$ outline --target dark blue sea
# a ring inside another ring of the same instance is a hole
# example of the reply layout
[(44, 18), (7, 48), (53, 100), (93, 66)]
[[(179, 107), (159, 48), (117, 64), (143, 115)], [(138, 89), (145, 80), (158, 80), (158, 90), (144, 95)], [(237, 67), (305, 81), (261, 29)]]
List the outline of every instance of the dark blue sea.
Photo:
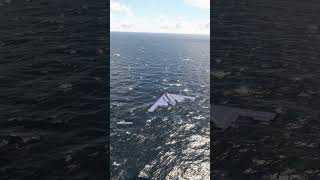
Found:
[[(210, 39), (208, 35), (167, 34), (111, 32), (110, 37), (110, 78), (111, 112), (110, 127), (111, 169), (112, 179), (127, 179), (135, 177), (140, 177), (154, 179), (195, 179), (209, 179), (210, 169), (210, 139), (209, 115), (210, 89), (210, 62), (209, 57)], [(170, 108), (162, 108), (152, 113), (147, 112), (148, 108), (165, 92), (197, 97), (194, 102), (186, 102)], [(117, 124), (124, 121), (132, 124)]]
[(34, 1), (30, 0), (23, 1), (8, 0), (0, 2), (0, 87), (0, 179), (39, 180), (55, 180), (59, 179), (78, 180), (94, 180), (107, 179), (107, 170), (106, 164), (108, 157), (106, 145), (108, 143), (106, 130), (108, 115), (106, 111), (108, 92), (107, 86), (108, 78), (108, 72), (107, 68), (108, 54), (107, 44), (109, 31), (106, 27), (108, 16), (108, 7), (106, 1), (102, 0), (89, 1), (83, 0), (67, 0), (63, 1), (47, 0)]
[(304, 180), (320, 180), (320, 114), (319, 110), (320, 104), (320, 75), (319, 70), (320, 48), (320, 5), (319, 1), (272, 0), (268, 1), (254, 1), (250, 0), (234, 1), (216, 0), (212, 6), (213, 16), (211, 16), (213, 32), (212, 41), (213, 46), (211, 62), (211, 78), (213, 87), (211, 91), (211, 103), (240, 108), (259, 110), (277, 113), (279, 115), (270, 124), (260, 127), (253, 123), (229, 130), (220, 135), (213, 127), (211, 131), (214, 138), (211, 137), (212, 149), (214, 149), (211, 173), (214, 180), (291, 180), (295, 179)]

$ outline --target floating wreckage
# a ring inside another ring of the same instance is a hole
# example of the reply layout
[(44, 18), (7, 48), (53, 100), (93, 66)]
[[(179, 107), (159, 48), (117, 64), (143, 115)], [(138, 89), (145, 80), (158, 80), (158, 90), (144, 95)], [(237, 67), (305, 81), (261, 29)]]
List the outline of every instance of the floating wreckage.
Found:
[(211, 105), (211, 120), (215, 125), (217, 127), (223, 130), (223, 131), (230, 127), (236, 126), (236, 124), (241, 124), (241, 118), (239, 117), (244, 117), (249, 118), (255, 121), (259, 121), (263, 123), (267, 123), (271, 121), (276, 118), (277, 114), (275, 113), (259, 111), (244, 109), (229, 107), (218, 105)]
[(188, 96), (173, 94), (165, 93), (148, 109), (148, 112), (152, 112), (158, 108), (159, 107), (168, 107), (169, 105), (174, 106), (178, 103), (184, 102), (186, 100), (194, 101), (197, 98), (195, 97)]

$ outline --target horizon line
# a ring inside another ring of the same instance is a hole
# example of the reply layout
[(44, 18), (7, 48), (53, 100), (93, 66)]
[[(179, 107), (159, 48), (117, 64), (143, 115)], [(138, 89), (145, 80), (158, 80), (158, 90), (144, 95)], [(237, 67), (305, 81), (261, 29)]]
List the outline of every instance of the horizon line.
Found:
[(145, 33), (160, 34), (173, 34), (188, 35), (206, 35), (210, 36), (210, 32), (209, 34), (195, 33), (183, 33), (175, 32), (177, 33), (173, 32), (155, 32), (139, 31), (117, 31), (111, 30), (108, 32), (112, 33), (110, 32), (116, 32), (131, 33)]

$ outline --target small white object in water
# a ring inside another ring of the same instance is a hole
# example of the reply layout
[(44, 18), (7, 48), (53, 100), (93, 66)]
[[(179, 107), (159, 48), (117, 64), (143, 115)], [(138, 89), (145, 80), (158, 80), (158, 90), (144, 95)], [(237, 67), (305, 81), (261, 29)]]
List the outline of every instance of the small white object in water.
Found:
[(189, 90), (187, 88), (182, 91), (187, 92), (191, 90)]
[(171, 83), (173, 84), (169, 84), (169, 86), (176, 86), (180, 87), (182, 85), (178, 83)]
[(120, 163), (117, 163), (115, 160), (112, 165), (115, 166), (120, 166)]
[(168, 119), (168, 117), (165, 117), (161, 120), (163, 121), (167, 121)]
[(199, 120), (201, 119), (203, 119), (206, 118), (200, 115), (193, 118)]
[(115, 52), (114, 56), (120, 57), (120, 54), (116, 53)]
[(116, 123), (119, 125), (132, 125), (133, 123), (134, 122), (130, 122), (122, 120)]

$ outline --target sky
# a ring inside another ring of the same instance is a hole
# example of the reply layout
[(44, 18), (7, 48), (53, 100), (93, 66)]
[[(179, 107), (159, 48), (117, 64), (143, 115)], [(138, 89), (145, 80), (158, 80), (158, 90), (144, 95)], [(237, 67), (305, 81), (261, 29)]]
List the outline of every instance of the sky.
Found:
[(169, 33), (199, 34), (210, 34), (210, 0), (110, 0), (110, 31), (137, 32)]

